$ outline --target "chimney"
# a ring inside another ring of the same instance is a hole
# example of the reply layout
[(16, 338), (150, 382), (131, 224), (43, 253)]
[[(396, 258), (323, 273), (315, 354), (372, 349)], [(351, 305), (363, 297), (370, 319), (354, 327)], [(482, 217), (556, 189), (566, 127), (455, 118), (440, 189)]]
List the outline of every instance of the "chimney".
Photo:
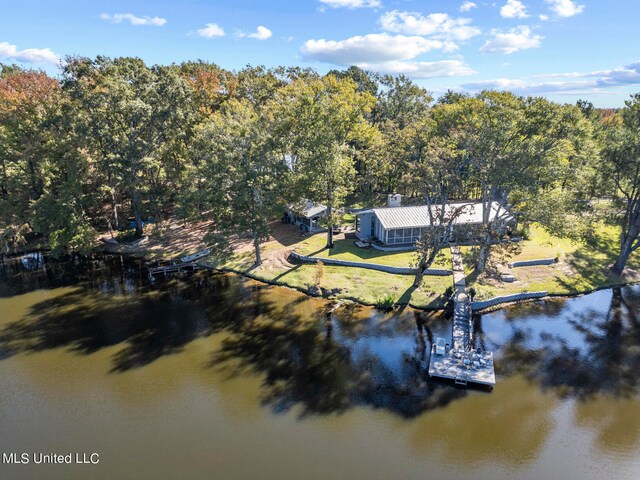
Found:
[(397, 207), (401, 206), (401, 194), (389, 194), (387, 197), (387, 206), (390, 207)]

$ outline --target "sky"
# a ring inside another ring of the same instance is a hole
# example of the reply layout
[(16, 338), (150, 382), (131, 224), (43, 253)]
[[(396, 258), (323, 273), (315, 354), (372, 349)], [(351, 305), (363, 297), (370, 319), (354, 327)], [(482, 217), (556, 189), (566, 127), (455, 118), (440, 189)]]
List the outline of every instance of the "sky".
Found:
[(321, 73), (354, 65), (380, 73), (405, 74), (437, 96), (451, 89), (473, 93), (490, 87), (525, 95), (543, 95), (555, 101), (572, 103), (583, 98), (600, 107), (622, 107), (629, 95), (640, 91), (640, 0), (217, 0), (54, 0), (0, 0), (0, 62), (19, 64), (57, 74), (66, 55), (140, 56), (148, 64), (168, 64), (201, 58), (234, 71), (250, 65), (314, 67)]

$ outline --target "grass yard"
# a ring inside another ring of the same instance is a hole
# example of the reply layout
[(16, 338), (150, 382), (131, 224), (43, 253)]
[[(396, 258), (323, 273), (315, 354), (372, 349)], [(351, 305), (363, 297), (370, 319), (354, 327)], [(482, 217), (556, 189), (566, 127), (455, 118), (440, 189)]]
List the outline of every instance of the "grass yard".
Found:
[[(435, 309), (444, 307), (445, 301), (443, 294), (452, 281), (451, 277), (425, 277), (422, 288), (412, 289), (413, 275), (396, 275), (363, 268), (349, 268), (325, 265), (321, 269), (316, 265), (292, 265), (287, 260), (288, 254), (294, 249), (301, 254), (397, 266), (412, 266), (415, 261), (415, 252), (392, 253), (379, 251), (371, 248), (361, 249), (355, 246), (354, 240), (348, 240), (338, 237), (332, 250), (326, 249), (326, 233), (321, 233), (302, 238), (296, 231), (298, 241), (292, 241), (290, 236), (278, 236), (273, 240), (262, 245), (261, 252), (264, 260), (261, 266), (253, 268), (254, 257), (251, 249), (237, 253), (224, 263), (211, 263), (218, 268), (243, 274), (266, 282), (288, 286), (307, 292), (316, 290), (316, 285), (331, 293), (332, 298), (352, 300), (373, 305), (391, 293), (397, 303), (410, 304), (419, 308)], [(450, 253), (446, 250), (438, 261), (439, 266), (450, 269)], [(286, 245), (281, 242), (282, 238), (287, 238)]]
[[(477, 277), (472, 271), (470, 262), (465, 262), (468, 286), (476, 288), (476, 299), (483, 299), (520, 292), (539, 291), (546, 291), (550, 294), (576, 294), (604, 287), (640, 281), (640, 256), (634, 253), (629, 260), (627, 272), (622, 276), (613, 275), (608, 268), (615, 261), (617, 253), (617, 228), (600, 224), (594, 232), (594, 241), (589, 243), (577, 242), (552, 236), (539, 226), (532, 226), (530, 239), (521, 243), (522, 251), (507, 261), (529, 260), (558, 257), (559, 262), (549, 266), (516, 267), (510, 270), (507, 265), (502, 265), (500, 270), (515, 275), (516, 281), (512, 283), (506, 283), (484, 276)], [(467, 259), (471, 257), (471, 247), (464, 247), (463, 251)]]
[[(326, 234), (321, 233), (311, 236), (300, 244), (296, 251), (301, 254), (311, 256), (323, 257), (341, 260), (371, 263), (375, 263), (383, 265), (403, 267), (410, 267), (415, 265), (416, 261), (416, 253), (412, 251), (406, 252), (382, 252), (371, 247), (367, 248), (360, 248), (356, 246), (354, 240), (335, 240), (333, 249), (326, 249)], [(434, 268), (451, 268), (450, 252), (445, 249), (439, 256), (434, 264)]]
[[(336, 235), (335, 248), (326, 250), (326, 232), (304, 237), (296, 227), (275, 222), (272, 226), (270, 241), (261, 244), (262, 266), (255, 268), (251, 239), (239, 238), (233, 240), (234, 255), (223, 262), (206, 261), (212, 266), (242, 274), (267, 282), (288, 286), (310, 293), (318, 293), (320, 287), (334, 298), (352, 300), (368, 304), (375, 304), (390, 294), (396, 302), (423, 308), (441, 308), (445, 304), (443, 294), (453, 281), (451, 277), (426, 277), (420, 289), (412, 289), (413, 276), (390, 274), (373, 270), (325, 265), (322, 269), (315, 265), (294, 265), (288, 262), (289, 253), (294, 250), (305, 255), (404, 267), (415, 266), (415, 252), (381, 252), (372, 248), (361, 249), (342, 235)], [(520, 251), (510, 258), (503, 257), (496, 248), (492, 259), (499, 264), (499, 271), (514, 274), (516, 282), (506, 283), (486, 275), (478, 276), (473, 270), (473, 247), (461, 247), (468, 287), (476, 289), (476, 299), (485, 299), (508, 294), (543, 290), (551, 294), (575, 294), (609, 286), (640, 281), (640, 255), (632, 254), (624, 275), (620, 277), (611, 274), (608, 267), (615, 261), (617, 250), (617, 228), (598, 224), (594, 233), (594, 240), (588, 244), (551, 236), (540, 226), (532, 226), (530, 239), (519, 243)], [(206, 228), (205, 224), (186, 226), (178, 230), (169, 229), (161, 235), (150, 235), (149, 242), (135, 251), (124, 250), (124, 252), (153, 258), (182, 256), (204, 248), (202, 241)], [(559, 262), (549, 266), (521, 267), (509, 269), (507, 264), (512, 261), (559, 257)], [(451, 269), (450, 250), (445, 249), (433, 266)]]

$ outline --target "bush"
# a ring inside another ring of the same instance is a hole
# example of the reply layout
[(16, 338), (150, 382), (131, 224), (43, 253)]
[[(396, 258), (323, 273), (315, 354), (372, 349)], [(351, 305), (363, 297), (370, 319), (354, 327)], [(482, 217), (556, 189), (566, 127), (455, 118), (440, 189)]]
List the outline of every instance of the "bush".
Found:
[(526, 225), (522, 225), (518, 231), (516, 236), (520, 236), (525, 240), (530, 240), (531, 238), (531, 231), (529, 226), (528, 224)]
[(473, 300), (476, 294), (476, 291), (474, 287), (470, 287), (467, 291), (468, 295), (471, 300)]
[(451, 298), (453, 296), (454, 292), (454, 287), (451, 285), (447, 287), (444, 292), (444, 297), (447, 299)]
[(119, 243), (127, 243), (136, 240), (137, 238), (135, 229), (127, 229), (129, 230), (125, 230), (117, 232), (116, 238)]
[(389, 311), (393, 309), (395, 302), (393, 295), (389, 293), (384, 296), (385, 297), (380, 298), (376, 298), (375, 307), (381, 310), (385, 311)]

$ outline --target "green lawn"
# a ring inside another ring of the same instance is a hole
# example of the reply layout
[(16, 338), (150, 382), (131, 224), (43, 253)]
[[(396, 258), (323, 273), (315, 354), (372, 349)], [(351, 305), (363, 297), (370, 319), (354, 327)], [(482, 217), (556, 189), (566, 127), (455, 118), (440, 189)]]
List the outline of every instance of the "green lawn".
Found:
[[(406, 252), (382, 252), (371, 247), (365, 248), (361, 248), (357, 247), (354, 240), (342, 240), (334, 241), (334, 249), (326, 249), (326, 233), (314, 235), (303, 241), (296, 251), (302, 255), (324, 257), (340, 260), (373, 263), (384, 265), (403, 267), (413, 267), (416, 263), (416, 253), (412, 251)], [(450, 252), (446, 250), (439, 255), (433, 267), (451, 269), (450, 256)]]
[[(617, 228), (600, 224), (594, 227), (594, 241), (589, 243), (578, 242), (552, 236), (540, 226), (532, 226), (530, 239), (521, 243), (522, 251), (507, 261), (528, 260), (558, 257), (559, 263), (548, 266), (519, 267), (510, 269), (505, 265), (501, 266), (501, 271), (512, 273), (517, 278), (515, 283), (505, 283), (486, 277), (477, 277), (465, 263), (465, 270), (468, 274), (467, 283), (476, 289), (478, 299), (485, 299), (500, 295), (530, 291), (546, 291), (550, 294), (576, 294), (604, 287), (636, 281), (640, 281), (640, 277), (632, 271), (621, 277), (612, 274), (607, 267), (616, 260), (617, 250)], [(633, 254), (627, 266), (632, 270), (640, 269), (640, 255)], [(465, 247), (465, 255), (470, 255), (471, 247)]]
[[(411, 288), (413, 276), (390, 274), (369, 269), (340, 267), (325, 265), (321, 276), (317, 265), (291, 265), (285, 260), (292, 249), (305, 255), (406, 267), (415, 265), (415, 252), (386, 253), (371, 248), (363, 249), (356, 247), (354, 240), (336, 240), (334, 249), (326, 250), (326, 232), (302, 238), (295, 231), (292, 236), (282, 237), (280, 241), (272, 241), (262, 245), (263, 265), (253, 269), (253, 251), (237, 254), (217, 267), (247, 275), (260, 280), (292, 287), (307, 292), (315, 289), (316, 283), (326, 291), (333, 292), (333, 298), (354, 300), (362, 303), (373, 304), (390, 293), (398, 303), (408, 303), (419, 308), (441, 308), (444, 304), (443, 294), (452, 282), (452, 277), (425, 277), (423, 285), (418, 289)], [(616, 259), (616, 228), (599, 225), (595, 232), (595, 241), (589, 244), (554, 237), (538, 226), (532, 226), (530, 239), (520, 243), (521, 251), (511, 258), (502, 258), (501, 271), (514, 274), (517, 280), (513, 283), (505, 283), (485, 275), (478, 277), (473, 270), (472, 247), (462, 247), (468, 286), (476, 290), (476, 300), (515, 293), (544, 290), (552, 294), (575, 294), (603, 287), (636, 281), (640, 281), (640, 275), (632, 270), (640, 269), (640, 256), (634, 255), (629, 262), (630, 272), (621, 277), (613, 276), (606, 267)], [(549, 266), (508, 268), (507, 263), (516, 260), (528, 260), (558, 256), (559, 262)], [(437, 267), (450, 268), (450, 251), (445, 249), (436, 263)]]
[[(287, 252), (294, 250), (302, 254), (405, 267), (412, 266), (415, 259), (415, 252), (388, 253), (369, 248), (364, 250), (356, 247), (353, 240), (336, 240), (334, 249), (326, 250), (326, 233), (321, 233), (301, 239), (297, 242), (284, 246), (278, 242), (268, 242), (262, 246), (261, 251), (265, 260), (260, 267), (253, 268), (253, 252), (248, 251), (234, 256), (223, 263), (209, 262), (218, 268), (244, 274), (257, 279), (298, 289), (307, 292), (314, 288), (318, 279), (318, 265), (296, 265), (292, 266), (284, 261)], [(410, 304), (419, 308), (442, 308), (445, 302), (442, 294), (451, 283), (451, 277), (426, 277), (420, 289), (412, 289), (413, 275), (396, 275), (363, 268), (349, 268), (325, 265), (318, 285), (328, 291), (334, 291), (333, 298), (346, 299), (368, 304), (375, 304), (377, 300), (391, 294), (397, 303)], [(447, 250), (438, 261), (439, 266), (450, 268), (450, 255)]]

